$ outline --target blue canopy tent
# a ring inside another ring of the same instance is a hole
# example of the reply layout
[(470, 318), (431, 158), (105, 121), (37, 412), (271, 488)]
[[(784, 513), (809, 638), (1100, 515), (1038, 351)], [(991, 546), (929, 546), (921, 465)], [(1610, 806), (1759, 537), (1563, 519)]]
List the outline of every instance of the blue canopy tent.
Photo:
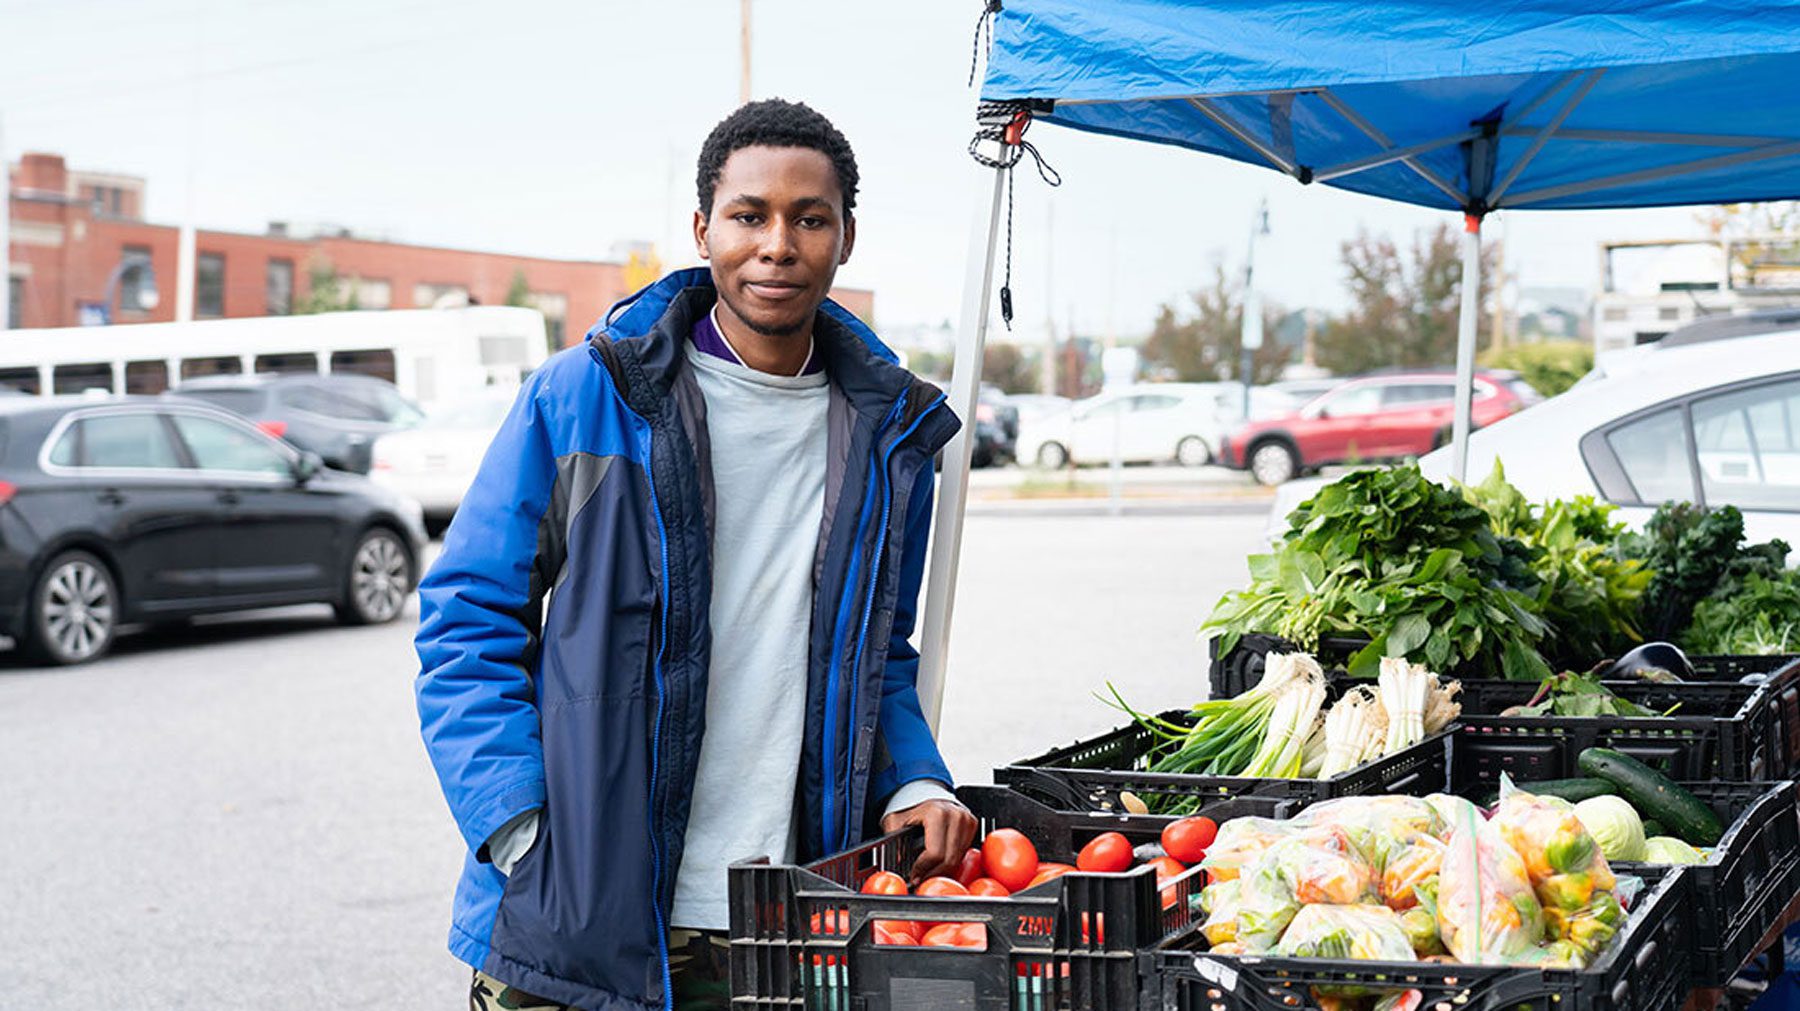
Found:
[[(1028, 120), (1132, 139), (1185, 147), (1271, 168), (1306, 184), (1320, 184), (1466, 215), (1453, 446), (1455, 476), (1465, 475), (1474, 363), (1481, 217), (1494, 210), (1619, 208), (1800, 198), (1800, 3), (1739, 0), (1577, 3), (1536, 0), (1474, 4), (1392, 0), (1354, 4), (1316, 0), (989, 0), (983, 23), (992, 33), (979, 115), (992, 145), (976, 215), (951, 397), (963, 417), (972, 417), (991, 291), (995, 234), (1006, 180)], [(937, 720), (959, 548), (970, 446), (961, 436), (949, 447), (933, 540), (920, 687), (927, 714)]]

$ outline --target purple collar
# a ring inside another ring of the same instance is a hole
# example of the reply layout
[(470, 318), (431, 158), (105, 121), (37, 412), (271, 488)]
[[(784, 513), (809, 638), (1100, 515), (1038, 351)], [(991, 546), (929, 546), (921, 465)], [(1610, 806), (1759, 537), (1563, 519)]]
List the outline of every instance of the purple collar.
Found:
[[(700, 351), (723, 360), (748, 367), (730, 345), (714, 321), (713, 315), (716, 308), (701, 316), (694, 324), (691, 334), (692, 343)], [(800, 375), (811, 375), (823, 371), (823, 365), (816, 353), (816, 340)]]

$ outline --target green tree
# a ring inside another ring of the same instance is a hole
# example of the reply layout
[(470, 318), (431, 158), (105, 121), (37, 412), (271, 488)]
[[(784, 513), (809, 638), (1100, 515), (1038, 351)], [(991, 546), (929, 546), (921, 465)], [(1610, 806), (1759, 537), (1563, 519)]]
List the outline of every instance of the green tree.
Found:
[(1041, 359), (1038, 353), (1026, 351), (1014, 343), (992, 343), (984, 346), (982, 380), (999, 387), (1006, 394), (1037, 393), (1041, 385)]
[(355, 282), (346, 284), (331, 263), (323, 257), (314, 257), (308, 265), (308, 290), (304, 296), (295, 301), (294, 314), (307, 314), (353, 310), (359, 308)]
[[(1461, 239), (1449, 225), (1440, 225), (1435, 229), (1415, 234), (1411, 248), (1403, 255), (1392, 239), (1363, 231), (1340, 247), (1352, 304), (1349, 313), (1328, 321), (1316, 336), (1317, 364), (1337, 374), (1353, 374), (1383, 367), (1444, 366), (1454, 364), (1461, 298)], [(1494, 246), (1483, 249), (1478, 307), (1487, 303), (1489, 282), (1496, 268)], [(1487, 346), (1490, 339), (1488, 313), (1478, 312), (1477, 349)]]
[[(1188, 295), (1192, 308), (1185, 316), (1174, 304), (1161, 305), (1151, 333), (1142, 348), (1143, 362), (1153, 370), (1162, 370), (1178, 381), (1239, 380), (1241, 371), (1243, 300), (1243, 283), (1217, 262), (1209, 285)], [(1252, 366), (1254, 381), (1261, 383), (1276, 379), (1287, 362), (1287, 352), (1270, 339), (1280, 312), (1264, 304), (1265, 344), (1254, 354)]]
[(1571, 387), (1594, 366), (1594, 351), (1590, 341), (1562, 341), (1514, 345), (1485, 352), (1478, 361), (1485, 367), (1518, 371), (1525, 381), (1545, 397), (1555, 396)]
[(529, 284), (523, 269), (515, 269), (504, 299), (504, 305), (518, 307), (528, 307), (532, 306)]

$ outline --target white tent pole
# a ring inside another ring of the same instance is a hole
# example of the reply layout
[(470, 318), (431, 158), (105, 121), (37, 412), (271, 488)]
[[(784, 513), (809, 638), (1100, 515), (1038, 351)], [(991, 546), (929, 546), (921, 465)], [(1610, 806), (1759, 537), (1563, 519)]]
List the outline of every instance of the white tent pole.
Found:
[(964, 425), (943, 451), (943, 462), (932, 531), (923, 627), (918, 648), (922, 655), (916, 683), (923, 712), (934, 733), (938, 727), (945, 681), (949, 637), (974, 436), (974, 425), (993, 278), (996, 240), (1007, 169), (985, 169), (978, 186), (968, 248), (963, 305), (948, 402)]
[(1474, 366), (1479, 308), (1480, 266), (1480, 238), (1481, 218), (1466, 214), (1462, 258), (1461, 289), (1457, 348), (1455, 401), (1452, 438), (1453, 476), (1457, 482), (1467, 482), (1468, 441), (1472, 426), (1472, 409)]

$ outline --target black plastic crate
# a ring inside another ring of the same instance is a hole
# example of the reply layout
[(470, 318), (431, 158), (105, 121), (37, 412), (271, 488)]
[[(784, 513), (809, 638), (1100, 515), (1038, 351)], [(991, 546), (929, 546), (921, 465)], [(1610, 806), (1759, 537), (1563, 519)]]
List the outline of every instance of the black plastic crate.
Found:
[[(1144, 981), (1137, 963), (1142, 952), (1197, 923), (1202, 872), (1194, 868), (1160, 891), (1148, 867), (1120, 874), (1071, 873), (1009, 898), (939, 898), (860, 894), (860, 884), (879, 869), (907, 874), (923, 847), (917, 829), (884, 837), (804, 867), (771, 865), (766, 859), (738, 863), (730, 869), (732, 1006), (743, 1009), (796, 1008), (811, 1011), (903, 1011), (954, 1007), (975, 1011), (1054, 1011), (1065, 1008), (1138, 1009)], [(1156, 840), (1170, 818), (1056, 811), (1000, 787), (962, 787), (957, 794), (981, 822), (981, 833), (1007, 826), (1028, 835), (1044, 860), (1071, 863), (1081, 846), (1101, 832), (1119, 831), (1137, 844)], [(981, 923), (986, 929), (986, 950), (876, 945), (871, 924), (878, 920)], [(1205, 813), (1220, 821), (1243, 816), (1282, 816), (1289, 804), (1277, 797), (1239, 797), (1208, 804)]]
[[(1504, 709), (1527, 702), (1536, 690), (1536, 683), (1462, 678), (1462, 723), (1521, 737), (1570, 731), (1582, 736), (1584, 746), (1605, 745), (1650, 760), (1646, 755), (1661, 756), (1656, 763), (1678, 779), (1719, 779), (1741, 782), (1782, 780), (1800, 773), (1800, 660), (1782, 656), (1690, 657), (1703, 681), (1664, 685), (1633, 681), (1606, 683), (1617, 695), (1660, 712), (1676, 707), (1669, 718), (1498, 716)], [(1213, 657), (1213, 692), (1222, 696), (1247, 689), (1261, 679), (1264, 655), (1294, 648), (1275, 636), (1246, 636), (1226, 657)], [(1317, 653), (1322, 664), (1341, 680), (1343, 661), (1364, 643), (1354, 639), (1327, 639)], [(1759, 685), (1740, 685), (1735, 679), (1753, 672), (1767, 675)], [(1686, 764), (1671, 766), (1669, 762), (1677, 753)]]
[[(994, 771), (995, 781), (1052, 805), (1069, 810), (1122, 810), (1119, 793), (1129, 791), (1150, 804), (1153, 811), (1185, 814), (1195, 801), (1252, 794), (1284, 797), (1303, 803), (1382, 792), (1409, 792), (1415, 788), (1430, 792), (1444, 788), (1449, 730), (1430, 735), (1417, 744), (1328, 779), (1279, 779), (1148, 772), (1162, 742), (1152, 731), (1134, 723), (1088, 740), (1079, 741)], [(1160, 719), (1189, 726), (1194, 714), (1180, 710), (1163, 713)]]
[[(1658, 741), (1625, 741), (1627, 752), (1676, 779), (1716, 812), (1728, 829), (1705, 863), (1688, 869), (1695, 878), (1694, 906), (1698, 928), (1693, 945), (1694, 985), (1721, 985), (1755, 954), (1755, 945), (1777, 922), (1790, 901), (1800, 892), (1800, 790), (1793, 781), (1745, 783), (1694, 780), (1680, 771), (1696, 764), (1683, 749), (1700, 750), (1697, 742), (1674, 738)], [(1587, 744), (1579, 728), (1564, 727), (1528, 734), (1495, 733), (1476, 724), (1462, 727), (1452, 739), (1451, 791), (1483, 802), (1497, 788), (1502, 772), (1521, 782), (1581, 776), (1576, 759)], [(1649, 865), (1620, 863), (1621, 871), (1641, 874)]]
[(1693, 921), (1687, 907), (1693, 885), (1685, 869), (1650, 868), (1644, 876), (1649, 886), (1632, 906), (1627, 924), (1591, 967), (1583, 970), (1548, 970), (1424, 962), (1384, 962), (1211, 955), (1198, 931), (1171, 940), (1146, 959), (1146, 971), (1161, 977), (1160, 993), (1148, 986), (1146, 1007), (1177, 1011), (1289, 1011), (1320, 1006), (1312, 988), (1358, 986), (1383, 991), (1417, 989), (1421, 1008), (1463, 1011), (1676, 1011), (1688, 998)]

